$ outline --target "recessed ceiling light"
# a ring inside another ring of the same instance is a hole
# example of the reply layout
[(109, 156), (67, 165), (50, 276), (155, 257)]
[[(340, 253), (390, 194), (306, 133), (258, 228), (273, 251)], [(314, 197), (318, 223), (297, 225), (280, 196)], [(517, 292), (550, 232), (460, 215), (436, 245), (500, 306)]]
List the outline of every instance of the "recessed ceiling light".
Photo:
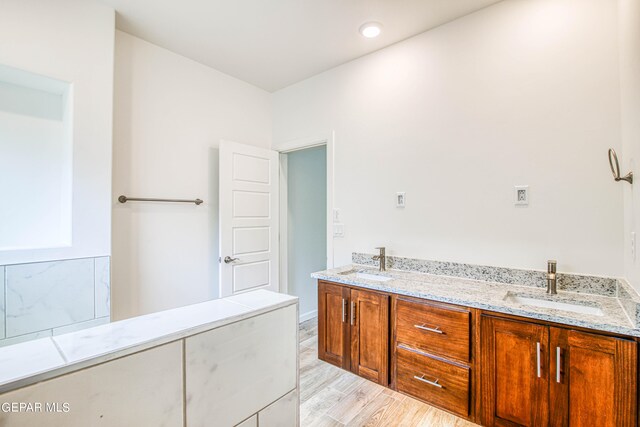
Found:
[(383, 26), (379, 23), (375, 22), (367, 22), (361, 26), (359, 30), (362, 35), (367, 38), (374, 38), (378, 36), (381, 32), (381, 27)]

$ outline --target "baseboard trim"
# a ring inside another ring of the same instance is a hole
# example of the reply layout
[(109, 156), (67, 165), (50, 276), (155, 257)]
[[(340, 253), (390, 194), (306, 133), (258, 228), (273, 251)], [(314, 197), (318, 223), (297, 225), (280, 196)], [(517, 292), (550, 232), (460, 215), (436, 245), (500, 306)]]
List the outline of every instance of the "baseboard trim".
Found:
[(300, 314), (299, 318), (299, 322), (301, 323), (305, 321), (309, 320), (318, 316), (318, 311), (316, 310), (315, 310), (302, 314)]

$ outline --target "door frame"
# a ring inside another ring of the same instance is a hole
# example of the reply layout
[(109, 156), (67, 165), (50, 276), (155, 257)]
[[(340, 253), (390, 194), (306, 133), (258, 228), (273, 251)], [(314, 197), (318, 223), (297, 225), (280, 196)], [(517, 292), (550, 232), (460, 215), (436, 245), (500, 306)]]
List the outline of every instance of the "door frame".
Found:
[(335, 132), (331, 131), (323, 134), (293, 140), (278, 144), (273, 144), (272, 149), (280, 153), (280, 237), (279, 241), (280, 255), (280, 292), (287, 293), (289, 289), (288, 282), (288, 209), (287, 184), (287, 154), (296, 151), (326, 145), (327, 198), (326, 203), (327, 212), (326, 239), (327, 252), (326, 256), (327, 264), (327, 269), (334, 268), (333, 222), (334, 196), (334, 156)]

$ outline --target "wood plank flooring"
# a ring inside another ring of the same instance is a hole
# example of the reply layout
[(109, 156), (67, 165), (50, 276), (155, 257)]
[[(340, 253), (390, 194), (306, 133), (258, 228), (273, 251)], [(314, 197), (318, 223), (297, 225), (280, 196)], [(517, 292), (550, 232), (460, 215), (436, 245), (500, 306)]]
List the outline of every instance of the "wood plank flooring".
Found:
[(427, 427), (472, 427), (476, 425), (438, 409), (366, 380), (319, 360), (317, 356), (317, 319), (312, 319), (300, 324), (300, 426), (305, 427), (341, 427), (346, 426), (389, 427), (393, 426), (410, 427), (416, 426)]

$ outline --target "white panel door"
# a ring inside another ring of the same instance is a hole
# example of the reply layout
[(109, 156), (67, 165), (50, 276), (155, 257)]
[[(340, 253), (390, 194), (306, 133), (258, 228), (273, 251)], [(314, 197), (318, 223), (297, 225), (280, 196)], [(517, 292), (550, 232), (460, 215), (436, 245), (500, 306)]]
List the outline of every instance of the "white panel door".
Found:
[(279, 292), (279, 221), (278, 217), (279, 201), (279, 157), (277, 152), (270, 150), (228, 141), (221, 141), (220, 148), (219, 186), (220, 252), (220, 288), (222, 297), (257, 289), (267, 289)]

